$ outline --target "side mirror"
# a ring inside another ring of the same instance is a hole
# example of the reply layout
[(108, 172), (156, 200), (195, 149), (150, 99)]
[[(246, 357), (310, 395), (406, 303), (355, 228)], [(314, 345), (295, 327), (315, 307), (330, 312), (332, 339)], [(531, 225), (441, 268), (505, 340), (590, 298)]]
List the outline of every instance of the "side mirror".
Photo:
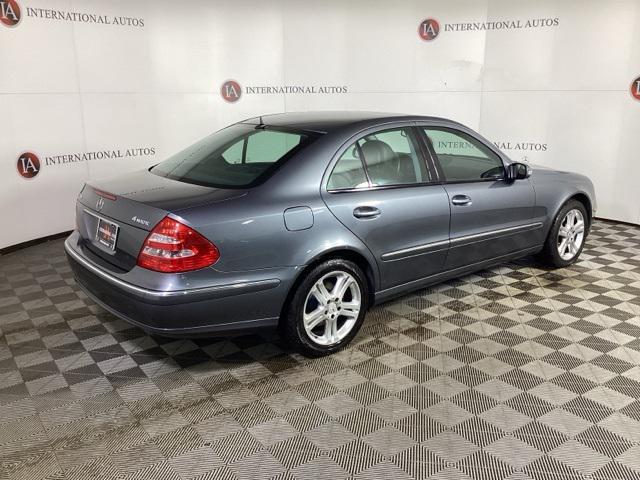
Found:
[(512, 182), (517, 180), (524, 179), (528, 178), (531, 174), (531, 168), (527, 165), (523, 163), (517, 163), (517, 162), (508, 165), (506, 169), (506, 174), (507, 180)]

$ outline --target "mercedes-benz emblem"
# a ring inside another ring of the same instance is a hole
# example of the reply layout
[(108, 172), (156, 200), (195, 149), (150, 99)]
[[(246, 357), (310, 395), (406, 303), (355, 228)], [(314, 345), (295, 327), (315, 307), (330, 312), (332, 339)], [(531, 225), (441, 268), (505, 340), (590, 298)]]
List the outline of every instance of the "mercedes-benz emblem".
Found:
[(104, 201), (103, 197), (99, 197), (99, 198), (96, 203), (96, 211), (101, 211), (104, 206)]

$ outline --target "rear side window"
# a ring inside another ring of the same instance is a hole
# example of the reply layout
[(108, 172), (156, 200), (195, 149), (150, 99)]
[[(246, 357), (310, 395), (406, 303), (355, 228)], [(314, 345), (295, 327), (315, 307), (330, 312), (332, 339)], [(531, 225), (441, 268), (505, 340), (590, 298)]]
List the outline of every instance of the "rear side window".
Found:
[(504, 178), (504, 170), (502, 161), (496, 154), (483, 144), (466, 133), (442, 128), (425, 128), (424, 131), (427, 136), (438, 159), (447, 181), (452, 182), (494, 180)]
[(364, 188), (371, 186), (406, 185), (425, 183), (432, 181), (429, 175), (422, 158), (418, 152), (410, 130), (405, 128), (398, 128), (366, 135), (348, 148), (339, 159), (330, 176), (327, 186), (328, 190)]
[(403, 185), (428, 182), (429, 180), (422, 157), (417, 153), (417, 148), (411, 138), (410, 129), (400, 128), (375, 133), (366, 136), (359, 142), (372, 186), (397, 185)]
[(356, 142), (349, 147), (342, 155), (335, 166), (330, 176), (327, 186), (328, 190), (353, 189), (370, 187), (363, 166), (361, 159), (359, 157), (359, 147)]
[(237, 124), (222, 130), (200, 141), (152, 168), (150, 172), (175, 180), (207, 186), (225, 188), (249, 187), (265, 181), (277, 167), (298, 151), (313, 141), (318, 135), (305, 132), (274, 130), (267, 128), (257, 128), (251, 125)]

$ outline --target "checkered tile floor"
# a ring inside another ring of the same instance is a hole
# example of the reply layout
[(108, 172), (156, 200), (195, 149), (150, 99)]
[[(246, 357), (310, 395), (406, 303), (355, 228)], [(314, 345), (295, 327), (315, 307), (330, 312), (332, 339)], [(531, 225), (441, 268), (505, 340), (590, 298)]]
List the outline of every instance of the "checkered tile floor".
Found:
[(183, 479), (284, 478), (433, 479), (640, 479), (640, 228), (597, 221), (581, 261), (567, 270), (544, 271), (529, 258), (423, 290), (372, 310), (352, 347), (328, 358), (310, 360), (288, 352), (276, 336), (248, 336), (230, 339), (174, 340), (148, 336), (95, 306), (75, 285), (59, 240), (0, 257), (0, 479)]

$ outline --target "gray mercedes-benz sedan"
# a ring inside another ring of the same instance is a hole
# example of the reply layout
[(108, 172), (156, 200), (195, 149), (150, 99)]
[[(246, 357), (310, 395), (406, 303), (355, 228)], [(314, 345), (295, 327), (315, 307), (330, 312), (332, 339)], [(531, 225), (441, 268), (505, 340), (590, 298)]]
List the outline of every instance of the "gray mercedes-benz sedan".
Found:
[(516, 163), (479, 134), (456, 122), (441, 118), (360, 112), (280, 113), (249, 119), (220, 130), (148, 170), (86, 183), (77, 200), (77, 227), (64, 245), (77, 282), (93, 300), (115, 315), (150, 332), (166, 336), (240, 332), (277, 327), (294, 347), (306, 355), (326, 355), (346, 345), (356, 334), (370, 305), (431, 284), (533, 253), (545, 265), (562, 268), (576, 261), (582, 250), (596, 208), (593, 185), (586, 176)]

